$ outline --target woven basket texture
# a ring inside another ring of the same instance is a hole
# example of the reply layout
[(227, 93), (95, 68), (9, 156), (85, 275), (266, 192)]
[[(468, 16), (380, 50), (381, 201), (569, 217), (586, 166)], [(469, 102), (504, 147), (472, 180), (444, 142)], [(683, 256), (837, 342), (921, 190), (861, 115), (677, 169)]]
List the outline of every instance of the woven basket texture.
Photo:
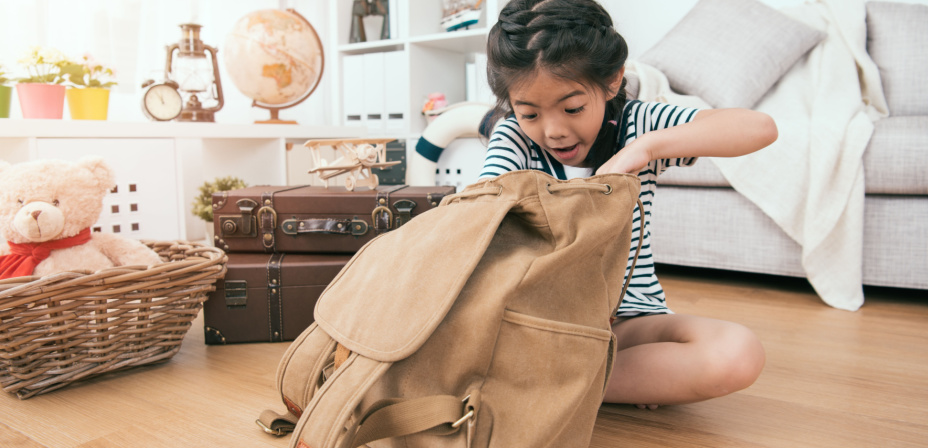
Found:
[(63, 387), (76, 381), (118, 370), (168, 360), (179, 351), (182, 340), (216, 282), (225, 276), (227, 257), (220, 249), (196, 243), (176, 241), (172, 242), (144, 242), (161, 256), (162, 263), (152, 266), (122, 266), (96, 271), (69, 271), (41, 277), (22, 277), (0, 280), (0, 387), (24, 399)]

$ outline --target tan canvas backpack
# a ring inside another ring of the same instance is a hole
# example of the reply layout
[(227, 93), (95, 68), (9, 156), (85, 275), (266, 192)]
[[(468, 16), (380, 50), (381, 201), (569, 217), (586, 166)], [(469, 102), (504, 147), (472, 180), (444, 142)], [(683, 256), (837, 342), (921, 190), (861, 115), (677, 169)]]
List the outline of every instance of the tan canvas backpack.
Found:
[(265, 411), (258, 422), (267, 432), (281, 435), (293, 430), (290, 447), (310, 448), (381, 447), (587, 447), (613, 362), (614, 339), (609, 322), (628, 285), (623, 284), (640, 184), (636, 176), (612, 174), (562, 182), (539, 171), (516, 171), (470, 186), (460, 193), (444, 198), (441, 205), (363, 247), (322, 294), (315, 309), (315, 323), (293, 342), (279, 365), (276, 382), (288, 414)]

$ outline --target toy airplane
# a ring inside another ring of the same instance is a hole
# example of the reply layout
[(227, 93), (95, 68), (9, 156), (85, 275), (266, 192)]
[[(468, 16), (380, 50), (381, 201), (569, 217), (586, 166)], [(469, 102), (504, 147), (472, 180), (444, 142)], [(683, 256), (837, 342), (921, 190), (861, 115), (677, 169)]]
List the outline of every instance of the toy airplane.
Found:
[[(319, 140), (309, 140), (303, 145), (312, 151), (314, 167), (307, 172), (317, 174), (327, 189), (329, 179), (342, 174), (348, 174), (345, 180), (345, 186), (348, 191), (353, 191), (356, 186), (367, 186), (374, 190), (379, 184), (379, 180), (376, 174), (371, 173), (371, 168), (387, 168), (398, 164), (402, 161), (386, 161), (386, 144), (395, 139), (323, 139)], [(340, 155), (336, 160), (330, 163), (322, 157), (321, 151), (322, 147), (330, 147), (336, 150)]]

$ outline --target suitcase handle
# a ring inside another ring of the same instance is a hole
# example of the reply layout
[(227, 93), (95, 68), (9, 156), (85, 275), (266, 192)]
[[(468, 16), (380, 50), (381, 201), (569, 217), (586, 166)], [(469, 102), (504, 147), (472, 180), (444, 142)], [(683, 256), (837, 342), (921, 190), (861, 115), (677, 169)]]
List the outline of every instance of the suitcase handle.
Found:
[(362, 220), (356, 218), (352, 219), (346, 219), (316, 218), (314, 219), (290, 219), (283, 221), (281, 226), (284, 234), (295, 236), (302, 234), (313, 233), (350, 235), (358, 237), (366, 234), (370, 227), (368, 223)]

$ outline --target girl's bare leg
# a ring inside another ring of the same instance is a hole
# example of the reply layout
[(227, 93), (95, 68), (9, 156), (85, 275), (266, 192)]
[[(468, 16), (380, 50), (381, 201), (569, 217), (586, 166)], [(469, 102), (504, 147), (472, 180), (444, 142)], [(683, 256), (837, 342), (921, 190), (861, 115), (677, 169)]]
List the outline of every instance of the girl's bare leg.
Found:
[(657, 405), (690, 403), (726, 395), (750, 386), (759, 376), (765, 362), (765, 352), (758, 339), (750, 329), (736, 323), (694, 316), (669, 314), (637, 317), (618, 321), (612, 326), (617, 338), (617, 350), (612, 374), (603, 402), (636, 404), (654, 409)]

